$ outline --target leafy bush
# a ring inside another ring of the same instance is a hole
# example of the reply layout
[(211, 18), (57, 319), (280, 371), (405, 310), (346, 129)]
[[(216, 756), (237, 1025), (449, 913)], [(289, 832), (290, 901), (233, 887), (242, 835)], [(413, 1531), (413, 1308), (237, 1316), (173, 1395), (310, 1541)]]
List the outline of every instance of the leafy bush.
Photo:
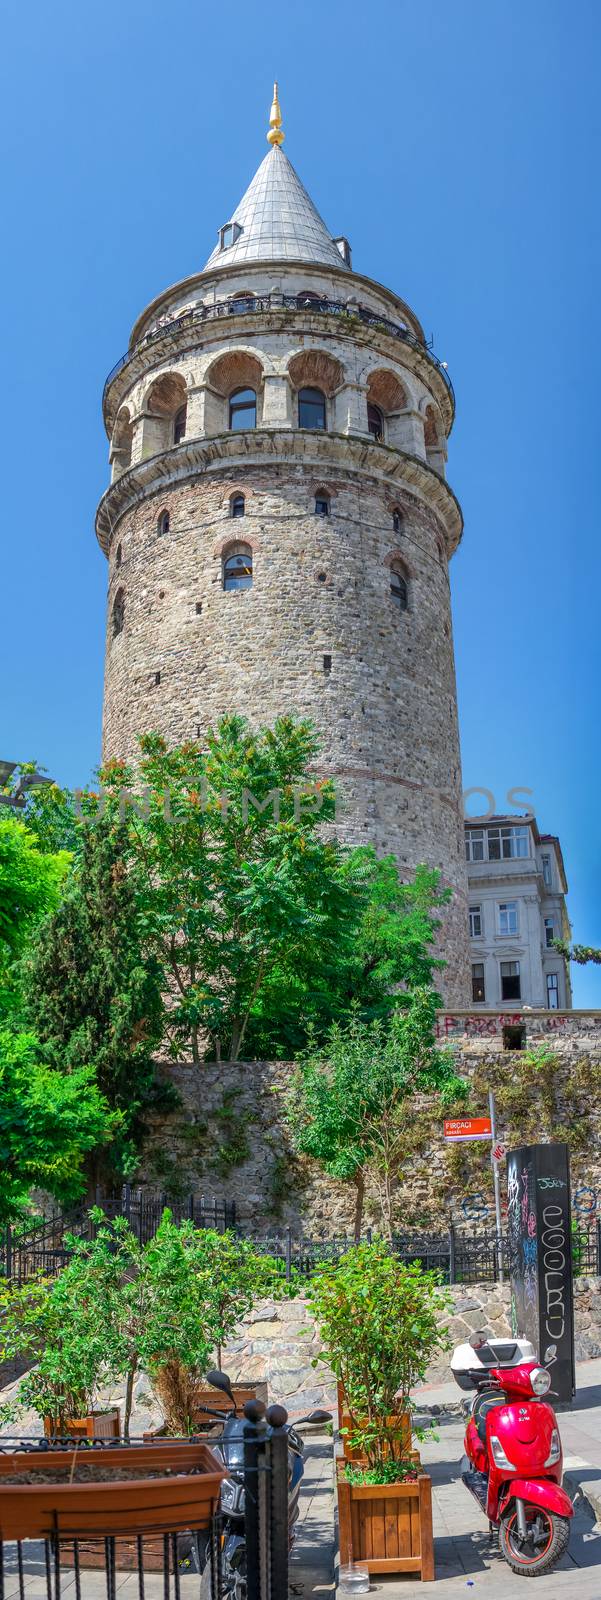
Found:
[(335, 1266), (319, 1267), (310, 1286), (309, 1303), (319, 1329), (322, 1343), (322, 1360), (329, 1365), (343, 1386), (351, 1420), (349, 1443), (366, 1455), (369, 1467), (380, 1469), (385, 1462), (402, 1460), (402, 1442), (390, 1418), (411, 1408), (411, 1390), (423, 1377), (435, 1353), (448, 1347), (448, 1337), (440, 1321), (452, 1302), (434, 1272), (424, 1271), (418, 1263), (403, 1264), (389, 1250), (383, 1240), (352, 1247)]

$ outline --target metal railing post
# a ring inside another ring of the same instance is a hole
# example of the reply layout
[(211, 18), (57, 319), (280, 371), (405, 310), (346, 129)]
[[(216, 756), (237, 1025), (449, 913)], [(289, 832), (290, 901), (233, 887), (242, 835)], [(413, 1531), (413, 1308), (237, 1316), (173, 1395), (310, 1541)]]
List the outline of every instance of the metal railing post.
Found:
[(9, 1221), (6, 1226), (6, 1243), (5, 1247), (6, 1255), (6, 1276), (9, 1281), (12, 1277), (13, 1263), (13, 1243), (12, 1228)]
[(596, 1272), (597, 1276), (601, 1276), (601, 1218), (597, 1217), (595, 1226), (596, 1232)]
[(260, 1401), (248, 1401), (244, 1407), (244, 1492), (246, 1559), (246, 1590), (247, 1600), (269, 1600), (265, 1558), (264, 1517), (266, 1476), (264, 1471), (267, 1428), (264, 1403)]
[(266, 1451), (266, 1463), (268, 1467), (268, 1520), (267, 1535), (268, 1557), (268, 1584), (265, 1600), (283, 1600), (289, 1592), (288, 1462), (287, 1411), (278, 1405), (268, 1408), (267, 1419), (271, 1425)]
[(290, 1283), (292, 1274), (292, 1233), (290, 1225), (286, 1231), (285, 1262), (285, 1268), (286, 1282)]
[(449, 1284), (454, 1285), (456, 1282), (456, 1243), (454, 1226), (452, 1220), (449, 1223), (448, 1235), (449, 1253)]

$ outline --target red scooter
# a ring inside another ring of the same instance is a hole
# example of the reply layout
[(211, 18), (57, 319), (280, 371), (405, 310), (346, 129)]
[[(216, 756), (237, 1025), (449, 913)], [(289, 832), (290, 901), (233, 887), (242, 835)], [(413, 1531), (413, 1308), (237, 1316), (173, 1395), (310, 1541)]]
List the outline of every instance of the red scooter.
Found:
[[(555, 1567), (567, 1548), (573, 1506), (562, 1485), (562, 1448), (555, 1412), (542, 1398), (550, 1392), (551, 1380), (548, 1370), (537, 1363), (532, 1345), (525, 1339), (498, 1339), (478, 1331), (468, 1342), (455, 1348), (451, 1363), (453, 1374), (462, 1390), (476, 1389), (465, 1437), (463, 1481), (475, 1497), (497, 1535), (501, 1553), (514, 1572), (533, 1577), (547, 1573)], [(545, 1360), (552, 1362), (557, 1350), (553, 1345), (545, 1353)]]

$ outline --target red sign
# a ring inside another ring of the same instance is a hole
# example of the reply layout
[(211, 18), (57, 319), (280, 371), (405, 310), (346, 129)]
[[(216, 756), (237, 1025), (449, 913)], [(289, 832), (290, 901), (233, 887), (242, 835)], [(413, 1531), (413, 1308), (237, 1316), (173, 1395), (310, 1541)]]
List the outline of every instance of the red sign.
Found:
[(496, 1144), (492, 1152), (494, 1161), (498, 1163), (502, 1161), (505, 1152), (502, 1144)]
[(489, 1117), (444, 1119), (444, 1136), (447, 1141), (459, 1142), (480, 1139), (490, 1139), (492, 1135), (491, 1122)]

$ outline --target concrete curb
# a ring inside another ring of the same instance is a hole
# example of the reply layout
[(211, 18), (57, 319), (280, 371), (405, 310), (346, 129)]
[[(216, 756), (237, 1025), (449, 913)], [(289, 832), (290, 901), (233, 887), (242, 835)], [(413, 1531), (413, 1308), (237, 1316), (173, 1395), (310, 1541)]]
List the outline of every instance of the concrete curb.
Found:
[(601, 1475), (598, 1468), (582, 1459), (575, 1457), (568, 1457), (568, 1465), (564, 1466), (563, 1485), (572, 1500), (579, 1496), (587, 1502), (596, 1524), (601, 1524)]

